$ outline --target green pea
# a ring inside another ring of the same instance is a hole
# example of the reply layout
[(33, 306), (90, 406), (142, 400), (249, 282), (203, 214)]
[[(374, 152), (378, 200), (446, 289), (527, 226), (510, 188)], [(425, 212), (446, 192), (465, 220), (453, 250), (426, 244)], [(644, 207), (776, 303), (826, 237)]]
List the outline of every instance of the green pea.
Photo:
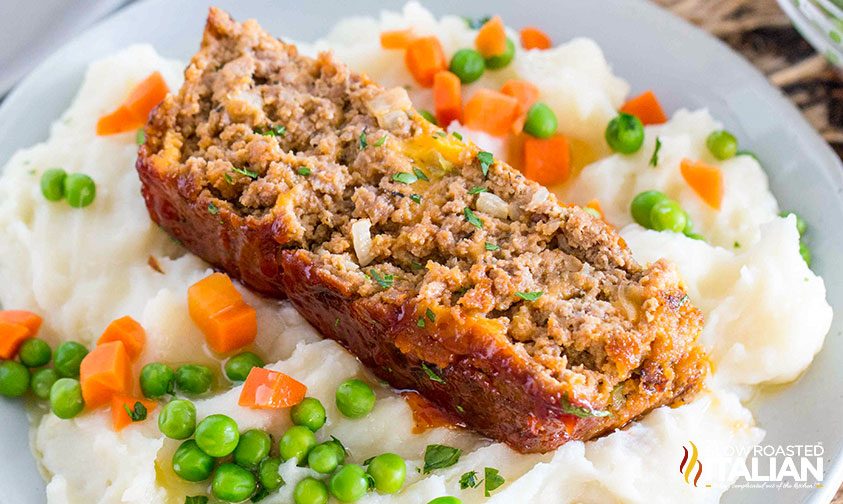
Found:
[(345, 451), (335, 441), (329, 441), (315, 446), (308, 455), (307, 459), (309, 467), (318, 473), (329, 474), (335, 470), (338, 466), (344, 462), (345, 458)]
[(298, 482), (294, 490), (293, 496), (295, 504), (327, 504), (329, 495), (327, 487), (323, 482), (311, 477), (307, 477)]
[(637, 152), (643, 144), (644, 140), (644, 128), (642, 123), (636, 116), (625, 113), (619, 113), (616, 117), (611, 120), (608, 125), (605, 132), (605, 138), (609, 146), (613, 151), (624, 154), (631, 154)]
[(738, 150), (738, 142), (734, 135), (725, 130), (718, 130), (713, 132), (707, 137), (706, 144), (713, 156), (719, 160), (724, 160), (734, 157)]
[(225, 415), (219, 414), (215, 414), (207, 417), (198, 424), (195, 431), (195, 439), (198, 445), (204, 452), (213, 457), (224, 457), (232, 453), (235, 449), (239, 441), (240, 436), (237, 424), (233, 419)]
[(285, 482), (279, 472), (281, 462), (280, 458), (275, 457), (271, 457), (263, 460), (260, 464), (258, 472), (258, 478), (261, 485), (266, 490), (271, 492), (276, 490), (285, 484)]
[(403, 458), (393, 453), (386, 453), (376, 456), (369, 464), (367, 470), (368, 474), (373, 478), (375, 488), (380, 492), (388, 494), (398, 492), (402, 487), (404, 483), (406, 475), (406, 464)]
[(257, 482), (255, 476), (249, 471), (235, 464), (229, 463), (224, 463), (217, 468), (212, 481), (211, 492), (217, 499), (228, 502), (241, 502), (247, 499), (253, 495), (257, 488)]
[(40, 181), (40, 185), (41, 191), (45, 199), (49, 201), (58, 201), (64, 198), (65, 194), (64, 184), (67, 175), (64, 169), (58, 168), (53, 168), (45, 171), (42, 175)]
[(640, 193), (633, 198), (630, 209), (632, 216), (636, 223), (648, 229), (652, 228), (650, 217), (650, 213), (654, 205), (659, 202), (667, 199), (666, 195), (659, 191), (649, 190)]
[(234, 462), (242, 467), (249, 469), (255, 469), (263, 459), (267, 457), (270, 451), (272, 442), (269, 434), (264, 431), (257, 429), (253, 429), (243, 433), (234, 451)]
[(77, 379), (71, 378), (60, 378), (55, 382), (51, 388), (49, 397), (51, 410), (58, 417), (64, 419), (69, 419), (74, 417), (80, 413), (84, 407), (84, 402), (80, 383)]
[(292, 407), (290, 411), (291, 420), (296, 425), (301, 425), (306, 427), (315, 432), (325, 424), (326, 418), (326, 412), (323, 405), (318, 399), (311, 397), (306, 397), (302, 402)]
[(87, 175), (78, 173), (68, 174), (64, 181), (64, 191), (67, 202), (71, 207), (78, 208), (82, 208), (88, 206), (94, 201), (96, 194), (96, 185), (92, 178)]
[(439, 126), (438, 122), (436, 118), (430, 111), (426, 110), (419, 110), (419, 114), (425, 119), (429, 122), (433, 124)]
[(810, 249), (806, 243), (800, 241), (799, 248), (799, 252), (808, 267), (810, 268), (812, 261), (812, 254)]
[(187, 440), (181, 444), (174, 454), (172, 461), (172, 466), (175, 473), (183, 479), (194, 482), (203, 481), (209, 478), (213, 472), (214, 464), (214, 458), (203, 451), (194, 440)]
[(374, 406), (376, 399), (374, 392), (370, 386), (364, 382), (358, 379), (352, 379), (344, 382), (339, 386), (336, 392), (336, 405), (340, 412), (346, 417), (356, 419), (364, 416), (371, 412)]
[(28, 367), (38, 367), (43, 366), (49, 363), (52, 357), (52, 351), (48, 343), (40, 339), (32, 338), (24, 341), (19, 350), (19, 357), (21, 362)]
[(75, 378), (79, 378), (79, 370), (81, 362), (88, 352), (87, 348), (76, 342), (71, 341), (60, 344), (56, 349), (54, 357), (54, 367), (61, 377)]
[(348, 503), (355, 502), (364, 496), (368, 490), (368, 480), (366, 473), (362, 467), (356, 464), (348, 464), (343, 466), (333, 474), (329, 481), (329, 488), (332, 495), (339, 501)]
[(44, 368), (33, 372), (30, 385), (33, 393), (37, 398), (44, 400), (48, 400), (50, 395), (51, 386), (60, 378), (58, 374), (53, 368)]
[(30, 381), (30, 374), (28, 369), (22, 364), (15, 361), (8, 360), (0, 362), (0, 395), (8, 397), (19, 397), (25, 394), (29, 387)]
[(659, 231), (671, 231), (679, 233), (683, 231), (686, 225), (687, 218), (685, 213), (678, 203), (672, 200), (666, 199), (653, 204), (650, 214), (650, 218), (652, 229)]
[(316, 438), (312, 431), (306, 427), (302, 426), (291, 426), (284, 434), (279, 441), (279, 455), (284, 461), (294, 458), (299, 462), (305, 461), (308, 454), (317, 444)]
[(449, 496), (445, 496), (441, 497), (438, 497), (428, 502), (428, 504), (462, 504), (461, 500), (455, 497)]
[(225, 373), (229, 380), (236, 382), (245, 381), (252, 368), (256, 367), (260, 368), (265, 365), (264, 361), (258, 356), (251, 352), (244, 352), (230, 358), (226, 363), (224, 367)]
[(145, 397), (152, 398), (158, 398), (173, 393), (175, 380), (175, 373), (169, 366), (157, 362), (153, 362), (145, 365), (142, 369), (140, 375), (140, 383), (141, 389)]
[(804, 235), (807, 231), (808, 227), (807, 222), (798, 214), (794, 212), (790, 211), (783, 211), (778, 214), (785, 219), (789, 215), (794, 215), (796, 222), (796, 226), (800, 237)]
[(186, 439), (193, 435), (196, 428), (196, 409), (194, 404), (188, 400), (176, 399), (171, 401), (163, 407), (158, 418), (158, 423), (159, 429), (166, 437), (179, 440)]
[(486, 64), (483, 57), (478, 51), (471, 49), (460, 49), (453, 55), (448, 69), (457, 76), (461, 82), (467, 84), (478, 80), (482, 75), (485, 69)]
[(551, 137), (556, 133), (558, 125), (556, 115), (550, 107), (543, 103), (537, 102), (531, 106), (527, 113), (523, 129), (525, 133), (537, 138), (545, 139)]
[(509, 38), (506, 39), (506, 48), (503, 54), (489, 57), (485, 59), (485, 64), (486, 68), (493, 70), (504, 68), (510, 64), (514, 57), (515, 53), (515, 43)]
[(179, 390), (195, 395), (206, 393), (210, 388), (213, 381), (213, 373), (207, 366), (190, 364), (181, 366), (177, 370), (175, 376), (175, 383)]

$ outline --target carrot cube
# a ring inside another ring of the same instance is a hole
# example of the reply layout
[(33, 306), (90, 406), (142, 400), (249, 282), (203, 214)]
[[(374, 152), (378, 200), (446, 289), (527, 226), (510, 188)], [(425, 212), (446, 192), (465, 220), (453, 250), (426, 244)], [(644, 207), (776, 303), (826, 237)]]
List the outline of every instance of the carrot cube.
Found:
[(382, 49), (405, 49), (414, 38), (413, 30), (408, 28), (409, 29), (384, 31), (380, 35), (380, 41)]
[(8, 322), (0, 321), (0, 359), (6, 360), (15, 358), (22, 343), (31, 337), (31, 332), (26, 326)]
[(650, 125), (661, 124), (667, 121), (667, 117), (660, 103), (655, 95), (652, 91), (648, 90), (640, 95), (629, 100), (621, 107), (620, 111), (626, 113), (636, 116), (645, 125)]
[(518, 116), (519, 107), (518, 102), (515, 98), (493, 90), (485, 89), (479, 89), (467, 102), (463, 111), (464, 123), (468, 128), (488, 133), (494, 136), (504, 136), (510, 132)]
[(226, 353), (243, 347), (253, 342), (257, 334), (256, 310), (246, 304), (228, 276), (221, 273), (215, 273), (191, 286), (188, 290), (188, 304), (190, 316), (205, 335), (207, 343), (215, 352)]
[(405, 55), (405, 62), (406, 66), (414, 78), (421, 86), (430, 88), (433, 84), (435, 73), (446, 69), (447, 65), (442, 47), (438, 39), (433, 36), (415, 38), (407, 45)]
[(524, 139), (522, 171), (527, 178), (547, 186), (551, 186), (566, 181), (570, 174), (570, 153), (569, 142), (565, 136), (557, 134), (547, 139), (540, 139), (528, 136)]
[(122, 341), (113, 341), (96, 346), (82, 361), (80, 368), (80, 380), (83, 398), (87, 407), (94, 409), (109, 402), (115, 394), (125, 394), (131, 392), (132, 382), (132, 370), (129, 355)]
[(505, 27), (502, 20), (499, 16), (494, 16), (480, 28), (475, 39), (475, 45), (477, 50), (486, 58), (501, 55), (506, 51), (506, 38)]
[(438, 122), (441, 127), (446, 128), (453, 121), (460, 121), (462, 115), (461, 82), (459, 78), (454, 74), (448, 71), (440, 71), (434, 77), (433, 91), (436, 116)]
[(240, 406), (258, 409), (277, 409), (291, 407), (301, 402), (306, 395), (307, 387), (286, 374), (263, 368), (253, 367), (243, 385), (239, 401)]
[(4, 310), (0, 312), (0, 321), (15, 324), (23, 325), (28, 329), (33, 337), (34, 337), (40, 328), (43, 320), (40, 316), (32, 312), (24, 310)]
[(108, 325), (96, 344), (98, 345), (114, 341), (121, 341), (123, 342), (131, 360), (134, 361), (141, 355), (146, 339), (145, 332), (142, 326), (131, 317), (126, 316), (113, 321)]

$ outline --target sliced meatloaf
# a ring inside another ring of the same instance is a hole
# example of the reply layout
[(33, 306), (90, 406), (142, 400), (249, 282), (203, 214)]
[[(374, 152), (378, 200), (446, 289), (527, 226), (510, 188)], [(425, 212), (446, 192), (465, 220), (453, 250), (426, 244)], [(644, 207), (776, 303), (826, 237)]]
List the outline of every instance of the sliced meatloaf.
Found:
[(413, 108), (404, 89), (385, 89), (324, 54), (311, 58), (264, 32), (254, 20), (239, 24), (222, 11), (211, 8), (200, 51), (191, 59), (182, 89), (164, 101), (150, 119), (137, 163), (147, 207), (154, 221), (198, 255), (265, 295), (287, 298), (323, 335), (341, 343), (382, 379), (399, 389), (413, 389), (460, 419), (470, 428), (523, 452), (545, 452), (573, 439), (588, 439), (609, 432), (656, 407), (683, 401), (699, 388), (708, 366), (698, 342), (702, 315), (689, 301), (674, 270), (664, 261), (645, 267), (636, 263), (622, 239), (607, 224), (576, 207), (562, 205), (547, 190), (500, 161), (427, 122)]

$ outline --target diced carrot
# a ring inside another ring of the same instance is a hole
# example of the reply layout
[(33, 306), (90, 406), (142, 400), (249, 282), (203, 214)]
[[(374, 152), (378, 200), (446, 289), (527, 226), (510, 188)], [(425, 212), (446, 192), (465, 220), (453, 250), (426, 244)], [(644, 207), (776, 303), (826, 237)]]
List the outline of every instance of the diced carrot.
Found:
[(569, 142), (565, 136), (557, 134), (547, 139), (541, 139), (528, 136), (524, 139), (522, 169), (525, 176), (529, 179), (544, 185), (549, 186), (561, 183), (567, 180), (570, 174), (570, 153)]
[(120, 341), (113, 341), (97, 346), (83, 358), (80, 367), (80, 380), (83, 398), (87, 407), (96, 408), (109, 402), (114, 394), (123, 393), (130, 393), (132, 384), (131, 363), (124, 344)]
[(620, 111), (636, 116), (645, 125), (650, 125), (661, 124), (667, 121), (667, 117), (662, 107), (654, 93), (650, 89), (640, 95), (629, 100), (621, 107)]
[(226, 353), (250, 344), (255, 339), (257, 332), (256, 310), (246, 304), (228, 276), (222, 273), (214, 273), (188, 288), (188, 304), (190, 316), (204, 334), (209, 345), (215, 352)]
[(501, 55), (506, 51), (506, 37), (505, 28), (502, 19), (498, 16), (494, 16), (480, 28), (475, 39), (475, 48), (486, 58)]
[(25, 340), (31, 338), (31, 332), (26, 326), (8, 322), (0, 321), (0, 359), (12, 359), (16, 356), (21, 345)]
[(145, 332), (142, 326), (131, 317), (125, 316), (111, 322), (106, 328), (97, 343), (98, 345), (114, 341), (121, 341), (123, 342), (131, 360), (134, 361), (141, 355), (146, 339)]
[(142, 126), (147, 120), (150, 113), (166, 96), (169, 90), (160, 72), (155, 71), (132, 89), (129, 95), (120, 106), (110, 113), (99, 118), (96, 129), (96, 133), (101, 136), (133, 131)]
[(114, 431), (118, 431), (135, 422), (126, 410), (127, 407), (129, 411), (134, 412), (136, 403), (140, 403), (147, 409), (147, 414), (151, 414), (157, 406), (158, 402), (142, 398), (138, 398), (122, 394), (115, 394), (111, 399), (111, 412)]
[(411, 41), (407, 46), (405, 54), (405, 62), (406, 66), (417, 82), (424, 87), (432, 87), (435, 74), (447, 68), (447, 64), (442, 47), (438, 39), (434, 36), (418, 37)]
[(493, 90), (485, 89), (479, 89), (466, 103), (463, 113), (463, 121), (466, 127), (488, 133), (494, 136), (504, 136), (509, 133), (518, 115), (519, 105), (515, 98)]
[(549, 36), (543, 31), (535, 27), (525, 27), (520, 32), (520, 38), (522, 47), (527, 50), (536, 49), (544, 50), (552, 47), (552, 42)]
[(283, 373), (263, 368), (253, 367), (243, 385), (239, 401), (240, 406), (258, 409), (277, 409), (291, 407), (301, 402), (306, 395), (307, 387), (291, 377)]
[(516, 133), (522, 131), (527, 112), (529, 109), (538, 98), (539, 94), (539, 90), (535, 85), (528, 81), (517, 79), (510, 79), (503, 84), (501, 88), (501, 92), (518, 100), (518, 115), (513, 125), (513, 132)]
[(680, 164), (680, 170), (683, 177), (688, 184), (706, 204), (707, 204), (718, 211), (721, 207), (724, 190), (724, 185), (722, 171), (716, 166), (709, 165), (700, 161), (694, 161), (687, 159), (683, 159)]
[(415, 37), (412, 29), (408, 28), (408, 29), (384, 31), (380, 35), (380, 41), (382, 49), (405, 49)]
[(446, 70), (437, 73), (434, 77), (433, 91), (436, 116), (438, 122), (441, 127), (446, 128), (453, 120), (461, 121), (462, 112), (461, 91), (461, 81), (456, 75)]
[(40, 328), (43, 320), (40, 316), (32, 312), (24, 310), (2, 310), (0, 313), (0, 322), (4, 322), (22, 325), (29, 329), (30, 335), (34, 337)]

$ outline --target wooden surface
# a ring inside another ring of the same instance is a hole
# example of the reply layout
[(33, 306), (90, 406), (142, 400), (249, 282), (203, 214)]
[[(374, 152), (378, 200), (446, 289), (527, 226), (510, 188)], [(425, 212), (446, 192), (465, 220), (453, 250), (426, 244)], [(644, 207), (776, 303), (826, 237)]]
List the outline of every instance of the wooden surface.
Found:
[[(832, 66), (805, 41), (792, 26), (789, 19), (780, 9), (774, 0), (653, 0), (720, 38), (741, 53), (767, 75), (770, 82), (782, 89), (799, 108), (808, 120), (843, 158), (843, 73)], [(831, 504), (843, 504), (843, 486), (833, 500)]]

